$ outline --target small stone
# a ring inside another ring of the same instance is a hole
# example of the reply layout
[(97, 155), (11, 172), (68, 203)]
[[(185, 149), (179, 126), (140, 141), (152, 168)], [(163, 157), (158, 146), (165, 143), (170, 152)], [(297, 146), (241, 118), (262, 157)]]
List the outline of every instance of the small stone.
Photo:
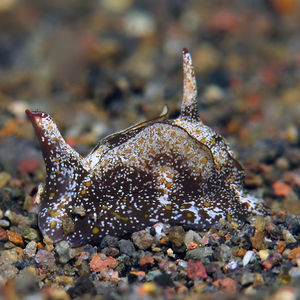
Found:
[(6, 241), (8, 239), (7, 235), (6, 230), (1, 230), (0, 228), (0, 241)]
[(45, 245), (46, 250), (51, 252), (54, 248), (53, 242), (48, 236), (44, 236), (43, 241)]
[(9, 230), (6, 231), (9, 241), (16, 245), (21, 246), (21, 247), (24, 246), (24, 241), (22, 235)]
[(151, 256), (144, 256), (140, 258), (139, 263), (141, 266), (152, 265), (154, 264), (154, 258)]
[(33, 205), (33, 198), (31, 196), (27, 195), (25, 198), (23, 206), (24, 210), (30, 211), (32, 209)]
[(131, 237), (133, 241), (133, 242), (138, 248), (142, 250), (146, 250), (147, 248), (151, 247), (154, 238), (153, 237), (150, 233), (145, 230), (140, 230), (142, 231), (134, 232)]
[[(26, 269), (24, 269), (17, 275), (15, 279), (15, 283), (16, 291), (20, 294), (22, 295), (33, 294), (39, 290), (38, 282), (36, 277), (30, 270)], [(27, 297), (23, 297), (26, 299), (27, 299)]]
[(130, 240), (121, 239), (118, 243), (120, 251), (123, 254), (125, 254), (129, 256), (132, 256), (135, 251), (135, 248), (133, 244)]
[(40, 166), (40, 162), (38, 160), (32, 159), (21, 159), (18, 166), (18, 171), (21, 173), (33, 174), (38, 167)]
[(242, 286), (246, 286), (254, 282), (254, 275), (253, 273), (243, 272), (240, 279), (240, 282)]
[(249, 250), (250, 251), (247, 251), (243, 258), (243, 266), (246, 266), (251, 260), (253, 256), (254, 258), (255, 253), (254, 255), (254, 252)]
[(173, 246), (174, 246), (177, 248), (181, 247), (183, 245), (185, 234), (185, 232), (182, 226), (175, 226), (171, 228), (168, 235), (169, 237), (169, 239)]
[(278, 251), (280, 254), (284, 252), (282, 251), (284, 251), (286, 247), (286, 243), (283, 241), (278, 241), (277, 243)]
[(25, 257), (26, 256), (30, 258), (33, 258), (35, 256), (37, 248), (37, 243), (34, 241), (30, 241), (26, 246), (24, 250)]
[(131, 11), (126, 15), (124, 20), (125, 22), (124, 27), (126, 31), (127, 34), (134, 37), (145, 37), (151, 35), (155, 30), (155, 23), (152, 15), (149, 14), (143, 11), (135, 10), (136, 11)]
[(297, 248), (292, 249), (288, 256), (289, 259), (294, 259), (298, 256), (300, 256), (300, 249), (299, 247)]
[(2, 188), (8, 184), (11, 179), (11, 175), (9, 173), (5, 172), (0, 172), (0, 188)]
[(256, 288), (256, 286), (260, 286), (264, 284), (264, 280), (262, 274), (258, 273), (254, 273), (254, 280), (253, 284)]
[(1, 220), (4, 216), (4, 213), (2, 209), (0, 207), (0, 218)]
[(55, 250), (59, 257), (59, 262), (63, 263), (67, 263), (70, 260), (76, 256), (77, 252), (74, 248), (71, 248), (67, 242), (63, 240), (64, 241), (61, 241), (55, 245)]
[(227, 270), (235, 270), (238, 266), (238, 264), (236, 260), (231, 260), (233, 261), (229, 261), (225, 267)]
[(10, 222), (7, 220), (4, 219), (0, 220), (0, 227), (4, 228), (8, 228), (10, 226)]
[(198, 244), (194, 242), (193, 243), (192, 241), (188, 243), (187, 248), (188, 250), (192, 250), (197, 248), (198, 246)]
[(281, 196), (286, 197), (288, 195), (292, 188), (288, 185), (282, 182), (278, 181), (276, 182), (272, 185), (274, 193), (277, 196)]
[(16, 275), (19, 271), (16, 267), (10, 264), (1, 264), (0, 271), (0, 277), (1, 283), (3, 283), (5, 284), (8, 279), (11, 279), (16, 277)]
[(265, 233), (262, 231), (255, 230), (255, 233), (253, 237), (250, 237), (250, 240), (253, 248), (257, 250), (261, 250), (266, 248), (267, 247), (265, 241)]
[(5, 213), (5, 216), (10, 220), (12, 224), (16, 225), (20, 225), (23, 228), (30, 227), (30, 220), (26, 217), (20, 214), (14, 213), (13, 211), (9, 210), (8, 209)]
[(210, 103), (214, 103), (219, 101), (223, 99), (224, 97), (224, 92), (219, 86), (215, 85), (208, 85), (204, 92), (204, 95), (206, 102)]
[(204, 245), (208, 245), (211, 238), (212, 238), (217, 241), (218, 239), (219, 241), (220, 237), (217, 233), (215, 233), (211, 234), (205, 235), (201, 241), (201, 244)]
[(22, 235), (25, 240), (30, 241), (38, 241), (40, 240), (40, 236), (38, 231), (32, 228), (27, 228), (23, 231)]
[(116, 259), (112, 257), (107, 257), (103, 254), (102, 253), (98, 253), (94, 255), (93, 255), (90, 262), (90, 268), (92, 272), (100, 272), (104, 270), (108, 271), (109, 269), (113, 269), (117, 267), (118, 264)]
[(204, 266), (202, 262), (200, 261), (195, 261), (190, 259), (189, 261), (188, 259), (187, 272), (187, 277), (190, 279), (194, 280), (198, 278), (202, 279), (206, 279), (207, 278), (207, 274)]
[[(4, 263), (11, 264), (15, 263), (20, 259), (22, 258), (22, 254), (16, 249), (18, 248), (14, 248), (9, 250), (4, 250), (0, 252), (0, 263)], [(1, 270), (1, 266), (0, 268)]]
[(284, 229), (283, 231), (282, 229), (282, 235), (284, 239), (287, 243), (296, 243), (297, 241), (290, 232), (290, 231)]
[(103, 252), (106, 256), (110, 256), (115, 257), (118, 255), (119, 255), (120, 251), (116, 248), (112, 247), (107, 247), (103, 249), (102, 250), (102, 254)]
[(185, 233), (184, 240), (184, 244), (185, 244), (187, 248), (189, 244), (189, 243), (193, 242), (197, 244), (200, 244), (201, 242), (201, 238), (199, 234), (192, 230), (189, 230), (189, 231)]
[(109, 236), (111, 235), (106, 235), (102, 240), (100, 244), (100, 249), (102, 249), (108, 247), (113, 247), (117, 248), (118, 246), (118, 239), (117, 237)]
[(37, 253), (35, 257), (35, 261), (39, 264), (44, 267), (50, 267), (54, 265), (55, 263), (55, 257), (53, 252), (50, 252), (46, 250), (40, 249)]
[(229, 261), (232, 256), (231, 250), (230, 247), (224, 244), (220, 245), (219, 249), (220, 249), (219, 253), (221, 261), (225, 262)]
[(234, 279), (228, 277), (224, 278), (218, 279), (213, 282), (213, 286), (214, 285), (220, 289), (224, 292), (230, 294), (236, 294), (237, 289), (236, 282)]
[(295, 267), (291, 268), (288, 272), (288, 273), (292, 279), (293, 280), (297, 279), (295, 278), (300, 278), (300, 268), (298, 267)]
[(269, 255), (269, 251), (267, 250), (261, 250), (257, 252), (259, 253), (258, 254), (261, 260), (263, 260), (267, 259)]
[(186, 259), (199, 260), (200, 260), (205, 264), (206, 264), (210, 263), (211, 257), (213, 253), (213, 251), (211, 247), (205, 247), (203, 248), (195, 248), (197, 249), (187, 251), (186, 255)]
[(174, 251), (170, 248), (168, 248), (167, 251), (166, 250), (168, 256), (174, 258), (175, 258), (175, 256)]
[(84, 295), (88, 295), (95, 296), (97, 293), (97, 291), (92, 281), (86, 276), (82, 276), (76, 281), (74, 286), (72, 287), (67, 291), (69, 295), (70, 295), (72, 299), (74, 298), (81, 299), (85, 298)]

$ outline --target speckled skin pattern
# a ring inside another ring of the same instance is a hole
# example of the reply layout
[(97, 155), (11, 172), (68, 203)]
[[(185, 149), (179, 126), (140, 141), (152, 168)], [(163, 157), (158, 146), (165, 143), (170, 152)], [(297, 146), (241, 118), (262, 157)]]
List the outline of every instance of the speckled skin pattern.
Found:
[(121, 236), (144, 228), (158, 222), (183, 225), (193, 228), (204, 228), (223, 218), (238, 220), (248, 217), (250, 213), (261, 213), (263, 209), (256, 199), (245, 194), (241, 187), (244, 175), (244, 171), (240, 164), (233, 158), (233, 154), (229, 146), (222, 137), (209, 127), (203, 124), (198, 113), (196, 83), (190, 54), (184, 48), (183, 53), (184, 83), (184, 93), (180, 118), (169, 121), (166, 113), (153, 120), (139, 124), (101, 140), (89, 155), (83, 158), (65, 143), (54, 122), (48, 114), (36, 111), (26, 111), (35, 129), (40, 142), (46, 166), (47, 175), (46, 184), (40, 186), (38, 194), (41, 204), (39, 214), (39, 226), (43, 234), (49, 237), (55, 242), (66, 239), (73, 248), (88, 243), (98, 244), (105, 235)]

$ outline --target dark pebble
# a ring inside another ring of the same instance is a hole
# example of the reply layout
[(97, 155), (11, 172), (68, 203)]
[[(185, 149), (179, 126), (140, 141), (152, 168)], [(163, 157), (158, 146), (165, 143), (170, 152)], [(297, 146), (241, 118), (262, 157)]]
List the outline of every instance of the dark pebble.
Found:
[(107, 247), (102, 249), (102, 253), (103, 253), (107, 256), (109, 256), (116, 257), (119, 253), (120, 252), (117, 248), (113, 247)]
[(108, 247), (113, 247), (117, 248), (118, 246), (118, 238), (116, 237), (110, 236), (109, 235), (105, 236), (102, 240), (100, 245), (100, 249), (102, 249)]
[(135, 248), (133, 243), (129, 240), (121, 239), (118, 243), (118, 244), (121, 254), (125, 254), (129, 256), (132, 256), (135, 251)]
[(159, 275), (154, 277), (154, 282), (158, 285), (164, 287), (170, 286), (173, 287), (174, 285), (174, 283), (169, 274), (165, 273), (163, 273)]
[(76, 282), (74, 286), (74, 287), (69, 288), (68, 291), (67, 291), (71, 298), (81, 297), (85, 295), (96, 295), (97, 293), (96, 289), (94, 285), (87, 276), (81, 276)]

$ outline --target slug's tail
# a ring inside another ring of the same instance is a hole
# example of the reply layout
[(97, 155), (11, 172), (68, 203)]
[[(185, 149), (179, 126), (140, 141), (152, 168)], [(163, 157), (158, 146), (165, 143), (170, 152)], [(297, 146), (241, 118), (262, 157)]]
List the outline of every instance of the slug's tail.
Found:
[(183, 73), (184, 77), (183, 80), (183, 99), (181, 107), (181, 118), (186, 119), (192, 121), (199, 121), (199, 116), (197, 98), (197, 90), (196, 81), (191, 55), (185, 47), (182, 52), (183, 54)]

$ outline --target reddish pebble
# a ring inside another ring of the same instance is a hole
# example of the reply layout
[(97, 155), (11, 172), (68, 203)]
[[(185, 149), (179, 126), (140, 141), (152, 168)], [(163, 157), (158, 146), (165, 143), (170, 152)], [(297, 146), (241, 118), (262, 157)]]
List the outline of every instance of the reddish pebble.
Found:
[(22, 235), (9, 230), (7, 230), (6, 233), (9, 240), (11, 242), (16, 245), (20, 246), (24, 246), (24, 241)]
[(290, 192), (291, 191), (291, 187), (288, 185), (282, 182), (278, 181), (276, 182), (272, 185), (274, 193), (277, 196), (282, 196), (286, 197)]
[(297, 248), (292, 249), (288, 256), (289, 259), (294, 259), (299, 256), (300, 256), (300, 249), (299, 247)]
[(143, 277), (141, 278), (145, 277), (146, 273), (143, 271), (132, 271), (129, 273), (139, 277)]
[(66, 141), (67, 144), (73, 148), (75, 147), (77, 143), (76, 144), (76, 140), (72, 137), (66, 137), (65, 141)]
[(193, 280), (197, 278), (205, 279), (207, 278), (207, 274), (204, 266), (202, 262), (200, 261), (198, 261), (188, 260), (187, 273), (188, 278)]
[(207, 245), (209, 241), (209, 237), (213, 237), (215, 240), (219, 240), (220, 238), (218, 234), (216, 233), (214, 233), (203, 237), (203, 238), (201, 242), (202, 245)]
[(47, 267), (49, 267), (55, 264), (55, 257), (54, 253), (46, 250), (40, 249), (37, 253), (35, 257), (36, 262), (42, 266)]
[(154, 264), (154, 258), (150, 256), (143, 256), (145, 257), (141, 257), (139, 263), (141, 266), (149, 265), (150, 264)]
[(230, 294), (235, 294), (236, 292), (236, 281), (231, 278), (227, 277), (225, 278), (223, 278), (215, 280), (213, 283), (216, 286), (224, 292)]
[(194, 242), (192, 242), (192, 241), (188, 243), (187, 248), (190, 250), (196, 249), (198, 246), (198, 244)]
[(281, 255), (282, 253), (285, 249), (286, 247), (286, 243), (283, 241), (278, 241), (277, 243), (278, 251)]
[(117, 265), (117, 261), (115, 258), (111, 257), (107, 257), (103, 254), (102, 253), (98, 253), (94, 255), (93, 255), (91, 260), (90, 263), (90, 267), (91, 271), (96, 272), (102, 272), (100, 271), (105, 270), (114, 269)]
[(264, 261), (263, 260), (262, 265), (263, 265), (265, 269), (271, 269), (272, 267), (272, 263), (268, 260)]
[(8, 239), (7, 234), (5, 230), (0, 230), (0, 241), (4, 241)]
[(18, 167), (18, 171), (21, 173), (25, 173), (30, 174), (34, 173), (35, 170), (40, 166), (40, 162), (34, 159), (25, 159), (20, 161)]

